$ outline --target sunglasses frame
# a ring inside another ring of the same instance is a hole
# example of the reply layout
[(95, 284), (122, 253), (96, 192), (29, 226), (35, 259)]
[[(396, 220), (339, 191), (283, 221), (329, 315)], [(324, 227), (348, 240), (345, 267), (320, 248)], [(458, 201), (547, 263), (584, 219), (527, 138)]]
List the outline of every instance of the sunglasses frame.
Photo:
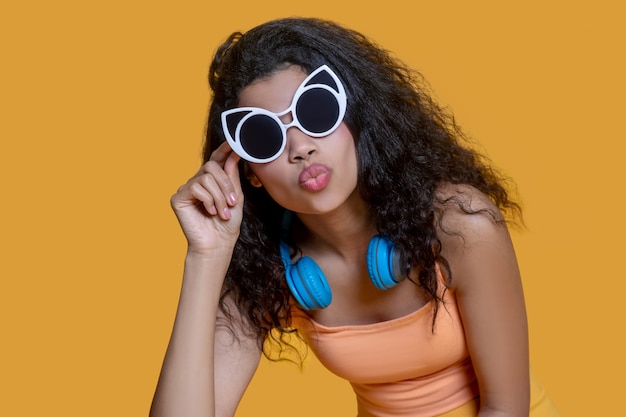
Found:
[[(336, 130), (342, 122), (345, 115), (347, 99), (345, 90), (338, 76), (326, 65), (322, 65), (308, 75), (295, 92), (290, 106), (285, 110), (278, 113), (271, 112), (265, 109), (256, 107), (239, 107), (228, 110), (221, 113), (222, 128), (226, 139), (235, 153), (245, 160), (254, 163), (268, 163), (278, 158), (283, 152), (286, 146), (287, 138), (287, 130), (291, 127), (296, 127), (309, 136), (316, 138), (327, 136)], [(299, 99), (307, 91), (320, 88), (329, 91), (336, 99), (339, 111), (337, 119), (333, 126), (329, 129), (321, 133), (312, 132), (303, 127), (299, 121), (295, 110)], [(257, 158), (247, 153), (240, 142), (240, 131), (246, 120), (257, 115), (264, 115), (275, 121), (282, 131), (282, 142), (279, 150), (273, 155), (267, 158)], [(316, 76), (323, 72), (330, 76), (334, 81), (336, 88), (326, 84), (317, 83), (309, 84)], [(238, 122), (233, 136), (229, 130), (227, 117), (241, 112), (246, 113)], [(292, 113), (292, 122), (285, 124), (281, 121), (279, 117)]]

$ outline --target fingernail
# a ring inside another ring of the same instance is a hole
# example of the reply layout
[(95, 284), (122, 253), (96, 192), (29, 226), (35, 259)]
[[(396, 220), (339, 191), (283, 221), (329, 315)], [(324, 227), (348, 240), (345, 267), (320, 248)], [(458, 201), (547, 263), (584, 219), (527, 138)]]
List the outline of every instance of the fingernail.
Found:
[(229, 209), (228, 208), (224, 208), (222, 211), (224, 219), (230, 219), (231, 217), (231, 213)]
[(230, 193), (228, 197), (231, 204), (235, 205), (237, 202), (237, 195), (233, 192), (234, 193)]

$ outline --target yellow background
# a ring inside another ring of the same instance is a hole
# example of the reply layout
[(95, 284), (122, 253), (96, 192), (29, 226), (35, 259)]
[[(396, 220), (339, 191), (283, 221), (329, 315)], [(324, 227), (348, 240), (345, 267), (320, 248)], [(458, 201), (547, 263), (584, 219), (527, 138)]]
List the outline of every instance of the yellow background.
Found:
[[(327, 17), (362, 31), (425, 74), (440, 101), (455, 112), (458, 122), (479, 141), (498, 166), (515, 179), (524, 203), (528, 230), (514, 233), (524, 279), (529, 313), (532, 359), (535, 371), (566, 416), (622, 416), (626, 345), (624, 341), (624, 242), (626, 231), (623, 211), (624, 169), (624, 11), (617, 1), (450, 2), (384, 1), (367, 7), (368, 2), (314, 1), (120, 1), (31, 1), (4, 3), (0, 8), (0, 179), (1, 183), (0, 250), (0, 416), (146, 416), (173, 320), (179, 290), (184, 242), (168, 203), (169, 196), (198, 166), (208, 98), (206, 74), (213, 50), (232, 30), (244, 30), (271, 18), (296, 15)], [(292, 365), (262, 363), (237, 416), (354, 416), (354, 402), (348, 385), (331, 376), (312, 359), (301, 373)]]

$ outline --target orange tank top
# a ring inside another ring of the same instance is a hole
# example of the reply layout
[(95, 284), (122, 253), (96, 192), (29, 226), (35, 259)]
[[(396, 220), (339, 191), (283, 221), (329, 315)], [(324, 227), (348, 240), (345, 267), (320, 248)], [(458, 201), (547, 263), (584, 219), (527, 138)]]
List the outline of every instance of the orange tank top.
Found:
[(400, 318), (374, 324), (327, 327), (316, 322), (300, 310), (294, 309), (293, 323), (322, 364), (335, 374), (350, 381), (356, 395), (360, 416), (397, 417), (404, 416), (418, 417), (440, 415), (467, 403), (479, 395), (477, 383), (466, 344), (464, 332), (453, 292), (449, 290), (444, 293), (444, 303), (440, 304), (433, 332), (432, 323), (434, 304), (433, 300), (416, 311)]

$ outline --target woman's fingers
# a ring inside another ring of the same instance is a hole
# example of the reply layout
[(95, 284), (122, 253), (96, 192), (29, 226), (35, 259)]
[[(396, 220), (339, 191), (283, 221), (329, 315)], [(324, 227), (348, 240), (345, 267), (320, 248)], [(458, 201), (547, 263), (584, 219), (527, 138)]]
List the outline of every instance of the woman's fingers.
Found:
[(189, 185), (189, 190), (192, 198), (196, 201), (200, 202), (209, 215), (217, 215), (218, 213), (213, 196), (207, 187), (198, 182), (194, 182)]
[(213, 161), (223, 166), (229, 156), (233, 153), (232, 149), (229, 144), (225, 141), (214, 150), (210, 156), (209, 161)]
[(229, 145), (225, 142), (214, 151), (209, 160), (200, 169), (197, 174), (188, 181), (184, 186), (179, 189), (179, 198), (182, 203), (200, 203), (209, 215), (217, 215), (226, 221), (231, 218), (230, 209), (240, 203), (243, 199), (238, 168), (240, 157), (233, 152)]
[(172, 197), (171, 204), (188, 241), (190, 250), (199, 251), (213, 250), (224, 247), (224, 242), (231, 244), (238, 238), (243, 212), (243, 197), (237, 164), (240, 159), (226, 143), (219, 147), (193, 177), (188, 180)]
[(201, 175), (199, 180), (212, 196), (215, 208), (214, 212), (224, 219), (230, 219), (230, 208), (236, 206), (241, 199), (242, 194), (238, 168), (239, 156), (235, 154), (227, 143), (224, 143), (212, 154), (210, 160), (201, 169), (205, 174)]
[(237, 200), (235, 187), (231, 180), (221, 167), (211, 161), (203, 167), (205, 173), (197, 178), (194, 182), (194, 188), (198, 196), (203, 196), (202, 201), (209, 214), (217, 215), (226, 220), (231, 218), (229, 207), (234, 206)]
[(233, 190), (228, 190), (228, 200), (230, 204), (234, 206), (239, 202), (242, 192), (238, 164), (241, 158), (236, 153), (231, 151), (226, 160), (224, 164), (224, 171), (228, 176), (233, 186)]

